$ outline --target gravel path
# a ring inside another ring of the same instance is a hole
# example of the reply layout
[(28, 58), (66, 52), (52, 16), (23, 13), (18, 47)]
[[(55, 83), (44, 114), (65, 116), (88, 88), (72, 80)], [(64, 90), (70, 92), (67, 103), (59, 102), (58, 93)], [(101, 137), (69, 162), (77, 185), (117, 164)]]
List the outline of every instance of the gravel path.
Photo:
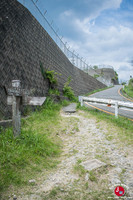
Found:
[[(42, 200), (46, 198), (44, 198), (53, 188), (58, 187), (63, 191), (65, 187), (67, 191), (72, 189), (74, 181), (79, 181), (80, 177), (78, 173), (74, 173), (73, 169), (77, 162), (78, 161), (83, 162), (90, 161), (95, 159), (101, 161), (110, 167), (106, 174), (103, 173), (102, 176), (99, 175), (98, 183), (95, 183), (94, 187), (97, 187), (98, 184), (103, 177), (107, 180), (108, 185), (105, 186), (110, 189), (113, 195), (115, 186), (122, 184), (127, 191), (129, 197), (127, 199), (131, 199), (130, 197), (133, 197), (133, 160), (131, 156), (133, 151), (130, 147), (125, 146), (124, 148), (119, 142), (114, 139), (110, 140), (111, 136), (108, 132), (106, 125), (97, 121), (95, 118), (89, 118), (85, 116), (84, 112), (80, 111), (80, 112), (73, 114), (66, 114), (62, 111), (61, 114), (62, 118), (71, 121), (75, 119), (78, 127), (78, 131), (76, 128), (73, 134), (67, 131), (63, 134), (59, 134), (63, 142), (63, 152), (60, 159), (61, 162), (58, 166), (58, 168), (47, 174), (47, 177), (42, 175), (43, 182), (39, 183), (39, 181), (31, 190), (29, 195), (24, 193), (19, 195), (16, 194), (18, 200)], [(89, 179), (89, 173), (87, 172), (84, 176), (82, 183), (86, 181), (90, 186), (91, 182)], [(51, 199), (48, 195), (46, 199)], [(62, 198), (56, 198), (62, 200), (63, 200), (63, 196)], [(80, 196), (79, 199), (83, 199)]]

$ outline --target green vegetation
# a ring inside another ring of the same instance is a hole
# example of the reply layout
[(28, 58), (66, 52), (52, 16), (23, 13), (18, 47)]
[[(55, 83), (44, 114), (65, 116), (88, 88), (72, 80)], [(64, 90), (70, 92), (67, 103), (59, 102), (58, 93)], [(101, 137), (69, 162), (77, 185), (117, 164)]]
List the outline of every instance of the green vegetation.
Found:
[[(42, 75), (45, 81), (45, 79), (47, 79), (49, 83), (49, 95), (55, 95), (59, 97), (60, 95), (60, 93), (58, 89), (57, 88), (58, 83), (57, 78), (56, 76), (58, 75), (62, 75), (58, 73), (53, 70), (49, 71), (50, 70), (44, 70), (44, 68), (42, 64), (43, 63), (40, 63), (40, 67)], [(67, 96), (70, 101), (74, 101), (76, 102), (78, 101), (76, 96), (75, 96), (74, 92), (71, 87), (70, 85), (71, 79), (71, 77), (68, 77), (68, 79), (66, 83), (64, 84), (63, 91), (62, 91), (64, 96), (65, 96), (66, 98)]]
[(74, 172), (79, 174), (79, 176), (82, 176), (86, 174), (87, 170), (85, 170), (83, 166), (79, 164), (83, 161), (79, 159), (78, 161), (77, 159), (77, 162), (74, 167)]
[[(107, 174), (110, 168), (110, 165), (109, 167), (107, 166), (102, 167), (96, 170), (89, 171), (89, 172), (83, 168), (80, 164), (83, 161), (79, 159), (74, 167), (74, 172), (77, 174), (79, 174), (79, 178), (72, 182), (68, 183), (68, 185), (61, 185), (57, 187), (54, 187), (49, 193), (42, 195), (42, 198), (45, 200), (52, 200), (56, 199), (69, 200), (75, 200), (79, 199), (88, 200), (95, 200), (108, 199), (109, 196), (111, 200), (115, 199), (114, 198), (112, 191), (108, 188), (108, 181), (104, 179), (103, 180), (103, 175)], [(88, 174), (88, 179), (89, 180), (85, 181), (85, 175)], [(71, 188), (70, 186), (71, 184)]]
[(68, 77), (68, 79), (66, 83), (64, 84), (63, 91), (64, 96), (68, 97), (69, 100), (73, 101), (77, 101), (77, 97), (76, 99), (74, 92), (69, 84), (70, 84), (71, 80), (71, 77)]
[(60, 96), (60, 93), (58, 89), (49, 89), (49, 94), (51, 95), (55, 95)]
[(89, 171), (89, 179), (93, 182), (97, 182), (96, 172), (95, 174), (94, 170), (90, 170), (92, 171)]
[(47, 168), (51, 168), (56, 166), (58, 162), (53, 158), (58, 156), (60, 152), (60, 141), (56, 134), (58, 131), (60, 122), (59, 111), (62, 105), (58, 104), (54, 104), (49, 98), (41, 110), (36, 112), (32, 113), (30, 117), (26, 119), (22, 119), (22, 128), (20, 137), (14, 138), (13, 136), (13, 132), (11, 128), (5, 130), (1, 130), (0, 137), (0, 191), (2, 191), (10, 185), (22, 185), (28, 184), (28, 180), (34, 178), (39, 173), (43, 170)]
[(115, 80), (118, 80), (118, 74), (115, 70)]
[[(22, 132), (20, 137), (14, 138), (13, 133), (11, 128), (5, 129), (7, 130), (0, 129), (0, 192), (5, 190), (10, 186), (19, 186), (28, 185), (30, 179), (37, 179), (41, 173), (45, 174), (45, 170), (49, 170), (56, 167), (59, 162), (58, 157), (61, 151), (61, 142), (59, 136), (68, 133), (70, 137), (75, 134), (79, 131), (78, 122), (79, 119), (72, 118), (68, 118), (62, 119), (59, 113), (62, 106), (67, 106), (70, 102), (65, 100), (57, 104), (52, 101), (51, 98), (47, 98), (45, 104), (35, 112), (30, 114), (29, 118), (25, 119), (22, 119)], [(108, 167), (104, 167), (101, 169), (88, 172), (81, 164), (82, 160), (79, 159), (73, 168), (73, 171), (79, 176), (79, 180), (76, 180), (71, 187), (65, 188), (56, 187), (52, 189), (49, 193), (42, 193), (42, 199), (52, 200), (52, 199), (75, 200), (80, 199), (89, 200), (94, 199), (99, 200), (108, 198), (113, 199), (112, 192), (108, 188), (107, 180), (100, 179), (100, 177), (108, 171)], [(97, 125), (101, 128), (100, 126), (106, 126), (106, 130), (108, 131), (106, 138), (110, 141), (114, 139), (117, 133), (119, 139), (125, 144), (132, 144), (133, 140), (133, 136), (132, 132), (133, 128), (133, 123), (124, 117), (119, 117), (117, 120), (113, 115), (108, 115), (97, 110), (92, 110), (85, 107), (80, 107), (80, 104), (78, 104), (78, 109), (85, 111), (79, 113), (85, 115), (89, 118), (93, 116), (96, 120)], [(77, 99), (76, 98), (69, 84), (72, 79), (69, 78), (64, 87), (64, 95), (68, 96), (72, 101)], [(59, 90), (50, 88), (49, 94), (54, 94), (59, 95)], [(87, 172), (89, 174), (89, 180), (85, 183), (85, 176)], [(100, 154), (96, 155), (96, 159), (101, 159), (101, 155)], [(125, 171), (124, 172), (124, 168), (120, 176), (122, 177)], [(73, 154), (78, 152), (73, 148)], [(92, 92), (101, 91), (101, 89)]]
[(45, 81), (46, 78), (49, 82), (49, 88), (52, 89), (56, 89), (54, 88), (58, 85), (58, 81), (56, 76), (58, 75), (62, 75), (58, 73), (53, 70), (47, 70), (49, 69), (45, 70), (44, 69), (44, 68), (42, 64), (43, 63), (40, 63), (40, 67), (42, 75)]
[(64, 187), (58, 188), (60, 187), (57, 187), (53, 188), (49, 194), (43, 195), (42, 196), (43, 200), (53, 200), (57, 199), (66, 200), (80, 200), (78, 199), (87, 200), (102, 200), (107, 199), (114, 200), (114, 195), (113, 197), (112, 191), (107, 188), (102, 188), (102, 186), (101, 185), (101, 190), (98, 190), (98, 188), (92, 187), (88, 185), (88, 182), (84, 183), (86, 184), (81, 183), (83, 184), (77, 183), (77, 186), (75, 182), (75, 188), (74, 186), (70, 189), (69, 190)]
[(98, 66), (94, 65), (93, 68), (94, 70), (98, 69)]
[(100, 75), (96, 74), (95, 73), (93, 77), (96, 78), (100, 77)]
[(132, 98), (133, 98), (133, 78), (131, 78), (128, 85), (127, 86), (125, 85), (123, 90), (122, 90), (124, 95), (128, 96)]

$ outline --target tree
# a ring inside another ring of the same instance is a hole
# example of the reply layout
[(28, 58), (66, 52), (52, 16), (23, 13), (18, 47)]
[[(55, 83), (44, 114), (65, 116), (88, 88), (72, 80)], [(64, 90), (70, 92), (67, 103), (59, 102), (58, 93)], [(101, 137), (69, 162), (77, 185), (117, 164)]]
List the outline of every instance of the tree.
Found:
[(98, 66), (94, 65), (93, 68), (93, 69), (97, 70), (95, 69), (98, 69)]

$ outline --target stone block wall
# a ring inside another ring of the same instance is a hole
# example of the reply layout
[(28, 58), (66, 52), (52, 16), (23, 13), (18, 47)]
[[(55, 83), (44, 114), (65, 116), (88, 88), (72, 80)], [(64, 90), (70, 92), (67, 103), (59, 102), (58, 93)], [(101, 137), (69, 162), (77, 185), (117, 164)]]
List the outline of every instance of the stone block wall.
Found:
[(5, 88), (11, 87), (11, 80), (16, 79), (20, 79), (23, 87), (29, 89), (34, 88), (35, 90), (34, 96), (46, 96), (48, 92), (48, 82), (43, 79), (40, 69), (40, 63), (41, 61), (45, 69), (49, 69), (62, 74), (58, 78), (58, 87), (61, 92), (62, 88), (70, 75), (72, 80), (70, 84), (74, 91), (76, 95), (81, 95), (89, 92), (96, 89), (105, 87), (105, 85), (101, 83), (92, 77), (88, 75), (79, 69), (72, 65), (68, 59), (60, 49), (49, 35), (32, 15), (25, 7), (15, 0), (0, 0), (0, 14), (1, 12), (0, 21), (0, 120), (3, 116), (8, 119), (11, 114), (11, 110), (10, 106), (7, 106), (6, 100), (7, 96)]

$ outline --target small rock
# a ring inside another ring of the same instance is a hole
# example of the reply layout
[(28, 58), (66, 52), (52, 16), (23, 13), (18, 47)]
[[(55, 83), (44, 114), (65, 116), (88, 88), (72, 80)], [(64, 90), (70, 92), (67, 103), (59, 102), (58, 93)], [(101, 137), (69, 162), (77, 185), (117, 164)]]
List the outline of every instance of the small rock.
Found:
[(88, 181), (89, 179), (89, 174), (87, 172), (85, 176), (85, 181)]
[(116, 170), (114, 171), (118, 171), (116, 172), (120, 173), (122, 172), (122, 169), (118, 167), (114, 169)]
[(15, 194), (13, 197), (13, 200), (17, 200), (17, 198)]
[(30, 180), (29, 179), (29, 183), (35, 183), (37, 181), (34, 179)]
[(132, 182), (128, 184), (128, 186), (133, 188), (133, 182)]
[(111, 181), (113, 185), (117, 184), (121, 184), (121, 181), (117, 178), (113, 178)]

